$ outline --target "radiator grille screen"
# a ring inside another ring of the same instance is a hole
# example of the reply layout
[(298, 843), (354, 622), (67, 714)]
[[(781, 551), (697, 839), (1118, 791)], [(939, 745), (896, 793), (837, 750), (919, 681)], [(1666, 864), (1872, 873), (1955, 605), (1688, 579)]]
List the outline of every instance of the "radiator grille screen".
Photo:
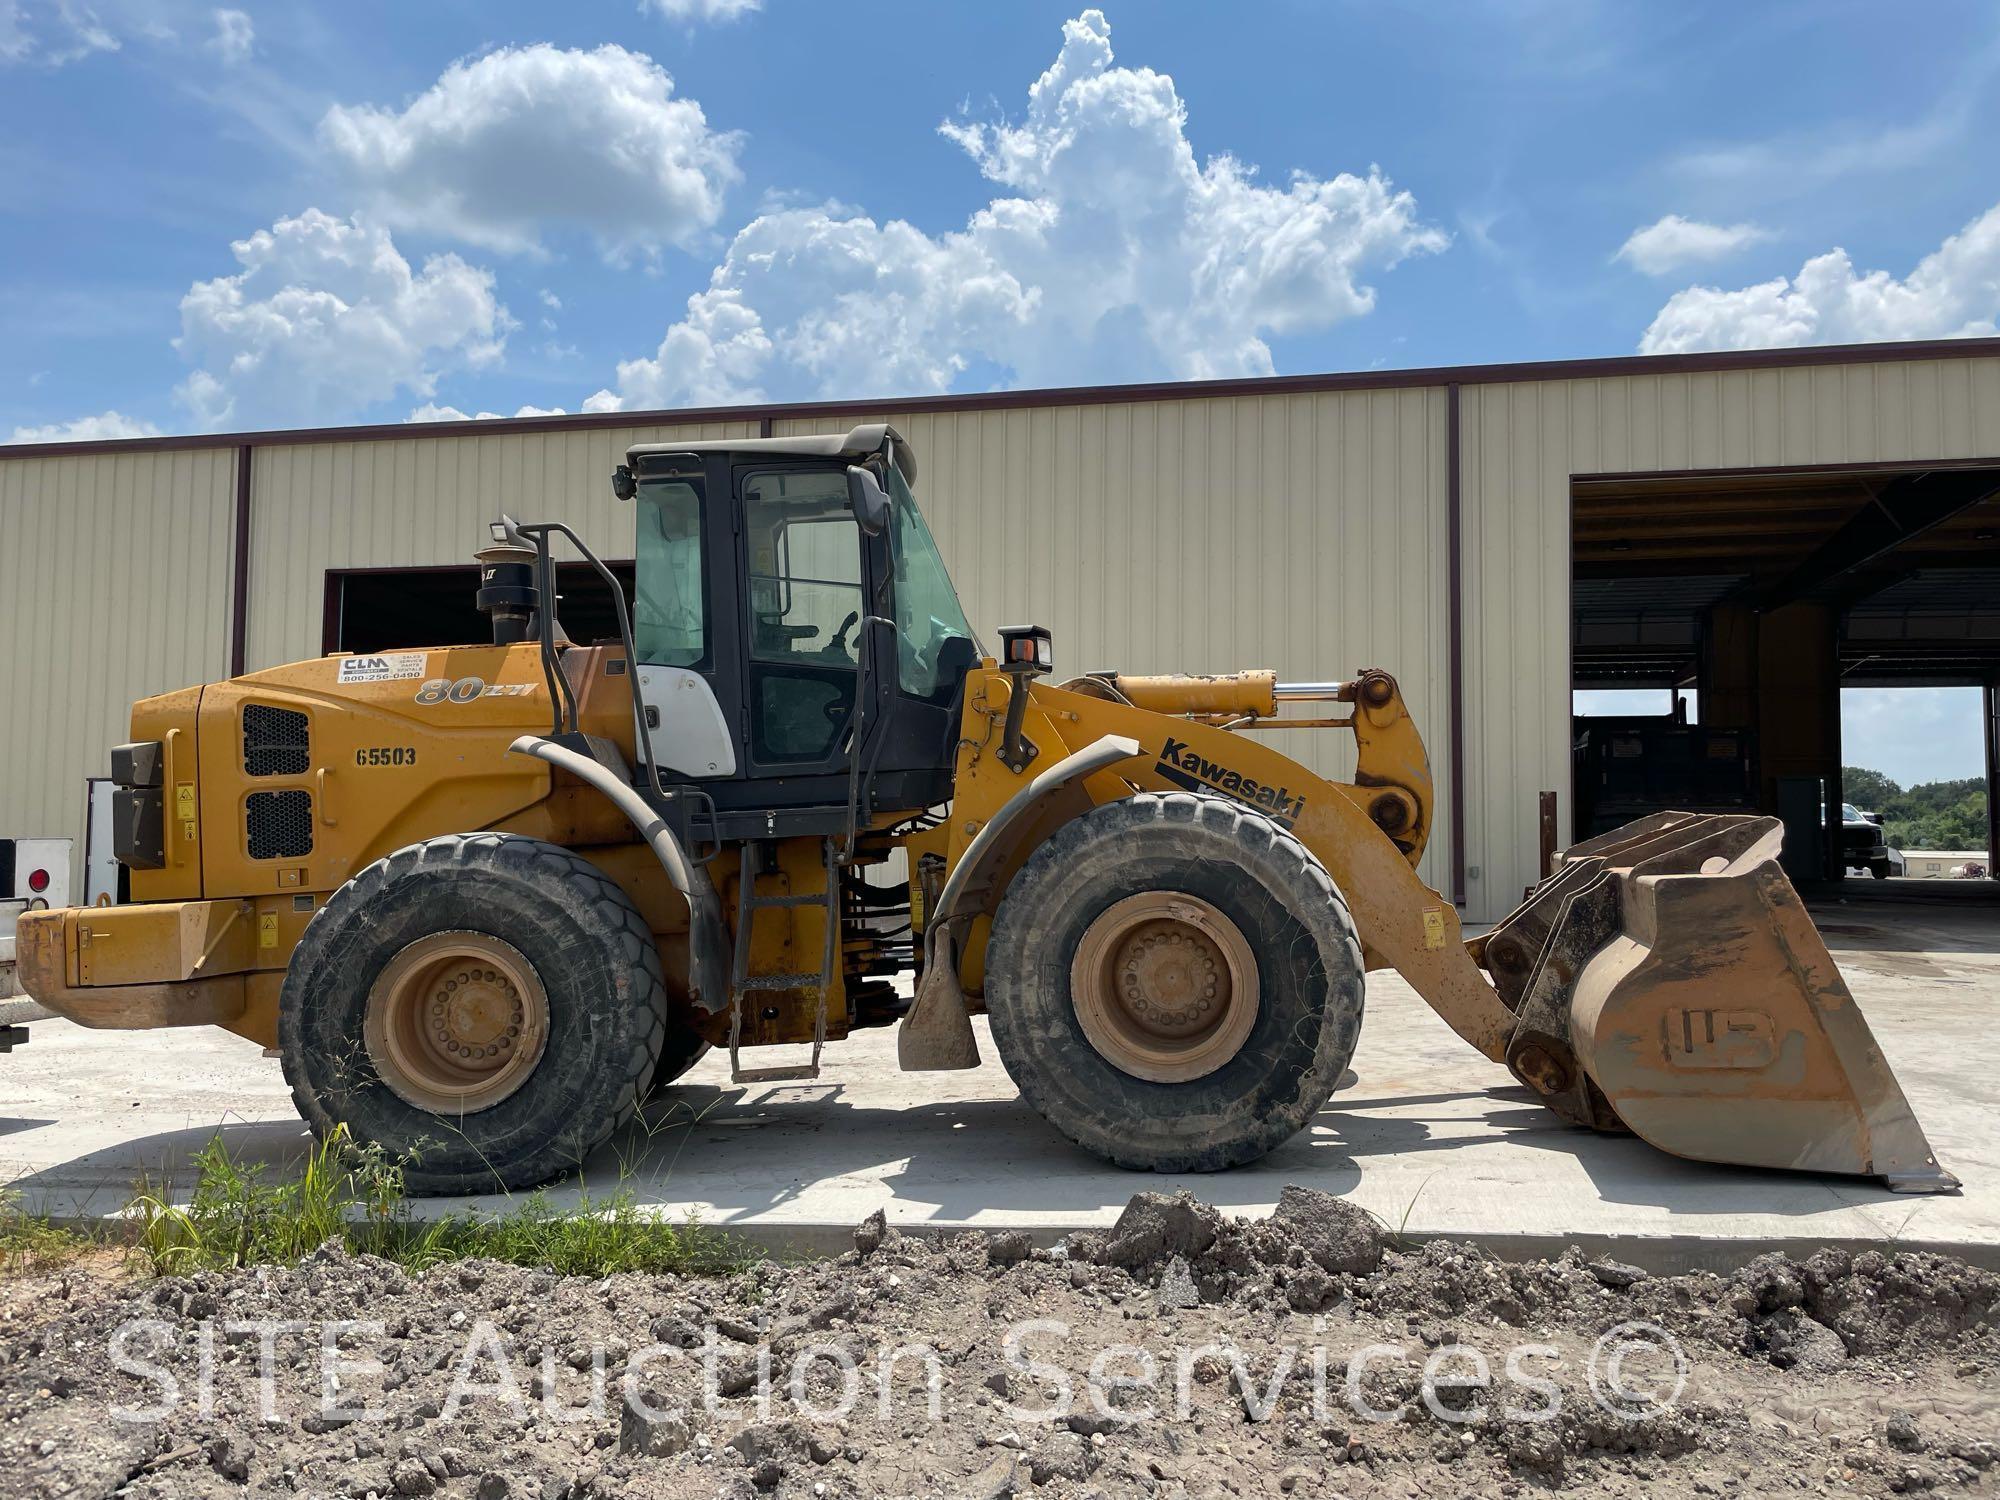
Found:
[(247, 855), (255, 860), (303, 857), (311, 853), (313, 846), (313, 821), (311, 797), (308, 791), (301, 789), (252, 793), (245, 802)]
[(243, 747), (245, 772), (252, 777), (305, 774), (309, 764), (309, 728), (307, 714), (270, 705), (250, 704), (243, 708)]

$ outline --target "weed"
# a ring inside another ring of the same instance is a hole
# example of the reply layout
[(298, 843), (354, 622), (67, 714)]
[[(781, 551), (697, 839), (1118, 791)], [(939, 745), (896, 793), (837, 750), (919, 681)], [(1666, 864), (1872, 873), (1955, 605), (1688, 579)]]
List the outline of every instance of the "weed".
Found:
[(0, 1192), (0, 1275), (52, 1270), (66, 1264), (91, 1247), (93, 1240), (89, 1235), (50, 1224), (46, 1218), (28, 1215), (21, 1207), (20, 1195), (15, 1192)]
[(640, 1209), (632, 1189), (622, 1185), (608, 1197), (596, 1200), (585, 1190), (574, 1206), (557, 1207), (539, 1190), (506, 1212), (491, 1216), (455, 1215), (426, 1225), (407, 1225), (407, 1238), (390, 1256), (414, 1267), (462, 1258), (482, 1257), (574, 1275), (600, 1276), (619, 1272), (721, 1274), (740, 1268), (748, 1258), (742, 1247), (691, 1219), (679, 1226), (649, 1216)]
[(292, 1263), (331, 1239), (341, 1239), (353, 1252), (377, 1255), (415, 1271), (465, 1258), (487, 1258), (569, 1274), (600, 1276), (617, 1272), (719, 1274), (739, 1268), (750, 1258), (742, 1247), (691, 1219), (678, 1227), (642, 1211), (623, 1167), (617, 1189), (602, 1199), (583, 1191), (574, 1205), (558, 1206), (539, 1190), (499, 1213), (463, 1212), (420, 1221), (405, 1196), (403, 1167), (374, 1145), (355, 1147), (342, 1129), (314, 1145), (296, 1177), (269, 1181), (264, 1166), (239, 1163), (218, 1134), (193, 1158), (198, 1180), (188, 1202), (176, 1204), (165, 1191), (143, 1190), (133, 1201), (141, 1251), (162, 1274), (232, 1269), (252, 1263)]
[(1436, 1173), (1429, 1174), (1420, 1182), (1408, 1201), (1397, 1224), (1390, 1234), (1395, 1245), (1400, 1249), (1409, 1249), (1406, 1233), (1408, 1223), (1418, 1200)]

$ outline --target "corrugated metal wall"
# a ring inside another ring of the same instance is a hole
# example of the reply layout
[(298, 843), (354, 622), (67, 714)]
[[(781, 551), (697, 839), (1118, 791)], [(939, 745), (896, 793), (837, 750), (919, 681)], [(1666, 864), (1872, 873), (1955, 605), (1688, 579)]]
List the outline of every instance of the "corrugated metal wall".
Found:
[[(973, 621), (993, 649), (997, 625), (1043, 623), (1053, 631), (1059, 675), (1107, 666), (1140, 673), (1273, 668), (1283, 680), (1322, 680), (1378, 665), (1395, 672), (1432, 750), (1440, 801), (1439, 831), (1422, 868), (1432, 885), (1444, 884), (1449, 868), (1444, 761), (1448, 721), (1445, 395), (1438, 388), (901, 415), (890, 419), (919, 454), (919, 495)], [(1351, 774), (1352, 740), (1341, 731), (1280, 732), (1270, 738), (1324, 775)], [(839, 430), (841, 419), (777, 423), (777, 433)]]
[[(1288, 680), (1342, 676), (1369, 664), (1395, 670), (1439, 756), (1446, 740), (1444, 393), (1422, 389), (891, 416), (919, 454), (919, 493), (973, 621), (982, 629), (1029, 620), (1051, 627), (1065, 671), (1110, 665), (1141, 672), (1272, 667)], [(263, 448), (253, 458), (252, 592), (247, 659), (252, 670), (319, 651), (326, 568), (465, 562), (497, 511), (569, 520), (605, 556), (630, 555), (632, 512), (611, 497), (608, 476), (629, 442), (756, 435), (754, 422), (693, 427), (415, 438)], [(1286, 738), (1287, 749), (1328, 775), (1351, 770), (1351, 749), (1337, 731)], [(866, 416), (776, 422), (775, 435), (844, 430)], [(1449, 857), (1441, 836), (1426, 863), (1427, 879), (1442, 882)]]
[(257, 449), (252, 464), (251, 592), (246, 657), (250, 671), (319, 654), (327, 569), (471, 563), (473, 551), (487, 541), (487, 524), (504, 511), (520, 520), (562, 520), (573, 526), (605, 558), (632, 555), (632, 513), (611, 495), (610, 474), (632, 442), (756, 435), (756, 422), (610, 429), (331, 442)]
[[(922, 498), (976, 625), (1049, 624), (1062, 670), (1211, 671), (1266, 665), (1287, 678), (1335, 677), (1375, 665), (1397, 673), (1431, 747), (1443, 827), (1448, 826), (1447, 394), (1442, 386), (910, 414), (892, 419), (918, 449)], [(1464, 386), (1461, 411), (1466, 729), (1468, 916), (1497, 917), (1535, 873), (1537, 791), (1569, 789), (1569, 493), (1572, 474), (2000, 456), (2000, 359), (1986, 357)], [(102, 771), (132, 699), (228, 672), (234, 451), (214, 450), (0, 459), (0, 592), (9, 631), (0, 677), (9, 718), (0, 788), (0, 831), (82, 833), (82, 777)], [(568, 431), (423, 435), (261, 447), (254, 453), (248, 663), (253, 670), (319, 651), (327, 569), (466, 562), (497, 511), (569, 520), (606, 556), (630, 554), (631, 514), (609, 495), (608, 475), (630, 441), (755, 435), (756, 422)], [(1280, 742), (1326, 774), (1350, 769), (1341, 736), (1312, 734)], [(779, 419), (776, 432), (842, 430), (845, 418)], [(1448, 886), (1449, 851), (1440, 837), (1424, 867), (1431, 884)]]
[(227, 674), (231, 602), (235, 450), (223, 449), (0, 461), (0, 640), (0, 832), (10, 836), (67, 836), (76, 840), (75, 889), (81, 894), (86, 777), (108, 775), (110, 747), (126, 739), (133, 700)]
[(1486, 921), (1503, 913), (1537, 873), (1537, 793), (1557, 789), (1569, 817), (1569, 576), (1570, 486), (1572, 475), (1847, 464), (2000, 456), (2000, 359), (1968, 359), (1638, 376), (1463, 387), (1461, 416), (1465, 647), (1467, 828), (1468, 917)]

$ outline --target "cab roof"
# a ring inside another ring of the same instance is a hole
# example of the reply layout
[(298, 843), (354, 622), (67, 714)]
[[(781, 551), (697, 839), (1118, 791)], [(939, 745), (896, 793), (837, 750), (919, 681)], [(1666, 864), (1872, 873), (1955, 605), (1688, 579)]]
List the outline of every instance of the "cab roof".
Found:
[(766, 438), (709, 439), (632, 445), (627, 452), (627, 464), (640, 473), (642, 459), (664, 455), (730, 453), (758, 456), (837, 459), (852, 463), (881, 454), (886, 443), (891, 445), (894, 460), (905, 481), (914, 489), (917, 482), (917, 463), (912, 445), (887, 423), (857, 425), (844, 434), (821, 434)]

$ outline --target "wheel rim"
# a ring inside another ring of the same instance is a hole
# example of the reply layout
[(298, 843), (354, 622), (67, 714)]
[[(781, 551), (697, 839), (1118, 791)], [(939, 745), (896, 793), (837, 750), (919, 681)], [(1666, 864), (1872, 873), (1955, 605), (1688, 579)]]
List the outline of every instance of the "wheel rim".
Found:
[(1254, 1024), (1259, 1006), (1258, 972), (1250, 947), (1234, 923), (1213, 904), (1183, 892), (1144, 892), (1112, 904), (1087, 927), (1071, 967), (1071, 1000), (1085, 1035), (1105, 1061), (1133, 1076), (1153, 1082), (1185, 1082), (1214, 1072), (1237, 1055)]
[(460, 1115), (491, 1109), (517, 1091), (531, 1075), (545, 1048), (550, 1023), (546, 991), (526, 957), (505, 941), (477, 931), (450, 931), (430, 935), (403, 948), (391, 959), (370, 990), (364, 1024), (364, 1042), (378, 1076), (403, 1101), (434, 1113)]

